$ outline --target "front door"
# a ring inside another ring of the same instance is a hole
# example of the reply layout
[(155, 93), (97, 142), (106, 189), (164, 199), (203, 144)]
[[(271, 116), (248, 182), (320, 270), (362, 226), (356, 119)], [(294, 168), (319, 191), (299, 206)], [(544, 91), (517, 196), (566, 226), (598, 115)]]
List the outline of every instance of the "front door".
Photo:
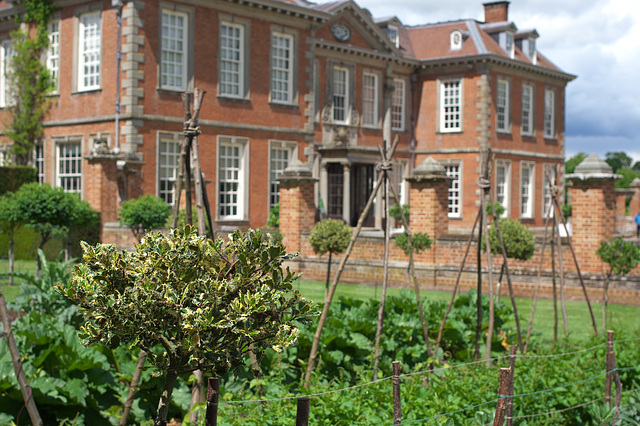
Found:
[[(373, 190), (375, 178), (375, 170), (373, 164), (353, 164), (351, 168), (351, 211), (350, 226), (356, 226), (359, 219)], [(369, 211), (364, 221), (363, 226), (372, 228), (375, 224), (373, 206)]]

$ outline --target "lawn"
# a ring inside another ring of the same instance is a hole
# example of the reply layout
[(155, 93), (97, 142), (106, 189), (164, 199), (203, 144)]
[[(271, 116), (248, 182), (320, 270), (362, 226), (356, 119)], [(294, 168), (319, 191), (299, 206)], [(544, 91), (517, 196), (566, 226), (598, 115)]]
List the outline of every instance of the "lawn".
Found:
[[(627, 335), (640, 333), (640, 307), (624, 305), (609, 305), (608, 312), (608, 328)], [(571, 339), (583, 340), (593, 335), (593, 331), (586, 303), (578, 301), (567, 301), (566, 305), (568, 326)], [(537, 304), (533, 327), (533, 333), (538, 335), (545, 341), (553, 341), (553, 326), (554, 318), (552, 301), (540, 299)], [(334, 298), (343, 297), (351, 297), (361, 299), (380, 298), (381, 286), (347, 284), (341, 283), (337, 288)], [(297, 287), (305, 297), (317, 303), (323, 303), (325, 282), (299, 280)], [(525, 337), (531, 310), (532, 300), (528, 298), (516, 298), (523, 336)], [(19, 292), (19, 285), (7, 286), (8, 281), (6, 277), (1, 277), (0, 282), (7, 300), (12, 301)], [(448, 302), (451, 296), (448, 292), (422, 290), (421, 294), (423, 298)], [(35, 261), (27, 260), (16, 260), (16, 272), (35, 273)], [(596, 324), (600, 329), (602, 324), (601, 304), (592, 303)], [(558, 328), (558, 336), (562, 337), (564, 333), (560, 307), (558, 302), (559, 323)], [(8, 261), (0, 258), (0, 274), (8, 272)], [(388, 295), (396, 295), (410, 290), (395, 288), (388, 288)], [(501, 300), (510, 305), (509, 299), (503, 294)], [(515, 330), (515, 322), (507, 324)]]
[[(640, 333), (640, 307), (624, 305), (610, 305), (608, 307), (608, 328), (627, 335)], [(593, 335), (593, 328), (586, 303), (578, 301), (566, 301), (566, 306), (569, 335), (572, 339), (583, 340)], [(552, 300), (538, 299), (532, 332), (532, 334), (540, 336), (543, 341), (553, 342), (553, 331), (554, 317)], [(349, 284), (339, 284), (334, 299), (338, 297), (350, 297), (362, 299), (374, 298), (380, 299), (381, 287)], [(300, 281), (299, 288), (304, 296), (318, 303), (322, 303), (324, 296), (324, 282), (310, 281)], [(532, 306), (532, 299), (526, 298), (516, 298), (523, 338), (525, 338)], [(450, 301), (451, 294), (447, 292), (422, 290), (421, 297), (436, 300)], [(601, 304), (592, 303), (596, 323), (601, 333), (602, 321)], [(558, 337), (561, 338), (564, 334), (562, 315), (560, 309), (560, 304), (558, 301)], [(410, 290), (394, 288), (389, 288), (387, 294), (391, 295)], [(502, 295), (501, 301), (510, 305), (510, 299)], [(515, 330), (515, 321), (506, 324)]]

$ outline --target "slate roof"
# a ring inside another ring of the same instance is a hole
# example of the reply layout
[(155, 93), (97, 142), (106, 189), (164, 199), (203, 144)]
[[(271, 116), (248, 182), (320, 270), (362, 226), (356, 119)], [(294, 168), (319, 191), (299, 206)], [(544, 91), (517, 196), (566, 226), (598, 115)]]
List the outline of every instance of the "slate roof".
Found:
[[(310, 9), (332, 15), (340, 14), (344, 6), (350, 3), (357, 8), (361, 9), (371, 20), (371, 25), (378, 26), (385, 25), (389, 23), (398, 24), (398, 34), (401, 54), (407, 59), (426, 63), (430, 61), (469, 57), (480, 55), (488, 55), (507, 60), (512, 59), (489, 34), (507, 29), (515, 31), (515, 39), (531, 36), (537, 38), (539, 33), (534, 29), (518, 30), (514, 23), (509, 21), (487, 23), (470, 19), (411, 26), (403, 25), (397, 17), (384, 17), (378, 18), (372, 17), (367, 9), (362, 8), (353, 0), (341, 0), (322, 3), (314, 3), (307, 0), (272, 0), (277, 2), (286, 3)], [(565, 73), (537, 50), (536, 66), (560, 73)], [(450, 47), (450, 33), (455, 30), (460, 30), (463, 34), (463, 44), (461, 49), (452, 51)], [(515, 45), (515, 54), (513, 59), (533, 66), (532, 60)]]

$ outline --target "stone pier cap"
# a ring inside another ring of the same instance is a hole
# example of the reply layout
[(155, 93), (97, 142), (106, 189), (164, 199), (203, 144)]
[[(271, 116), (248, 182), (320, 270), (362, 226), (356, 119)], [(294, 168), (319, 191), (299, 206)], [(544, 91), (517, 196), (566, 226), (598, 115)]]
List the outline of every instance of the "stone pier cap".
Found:
[(293, 159), (288, 166), (279, 177), (278, 180), (281, 184), (302, 183), (314, 183), (319, 181), (319, 178), (314, 178), (310, 163), (303, 163), (297, 159)]
[(570, 181), (604, 180), (610, 179), (617, 180), (623, 177), (622, 176), (614, 173), (610, 165), (603, 161), (597, 154), (592, 153), (576, 166), (574, 173), (568, 174), (564, 177)]
[(414, 183), (433, 181), (451, 181), (455, 178), (446, 175), (446, 169), (437, 161), (431, 157), (428, 157), (422, 161), (418, 167), (414, 169), (413, 174), (405, 179), (408, 181)]

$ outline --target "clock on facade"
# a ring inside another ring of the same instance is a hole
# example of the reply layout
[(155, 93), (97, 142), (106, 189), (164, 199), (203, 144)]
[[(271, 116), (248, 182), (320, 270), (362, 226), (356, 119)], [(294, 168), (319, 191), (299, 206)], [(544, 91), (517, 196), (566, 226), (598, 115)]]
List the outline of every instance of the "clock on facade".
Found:
[(345, 42), (350, 40), (352, 33), (350, 28), (345, 24), (341, 22), (335, 22), (331, 27), (331, 32), (335, 39), (341, 42)]

